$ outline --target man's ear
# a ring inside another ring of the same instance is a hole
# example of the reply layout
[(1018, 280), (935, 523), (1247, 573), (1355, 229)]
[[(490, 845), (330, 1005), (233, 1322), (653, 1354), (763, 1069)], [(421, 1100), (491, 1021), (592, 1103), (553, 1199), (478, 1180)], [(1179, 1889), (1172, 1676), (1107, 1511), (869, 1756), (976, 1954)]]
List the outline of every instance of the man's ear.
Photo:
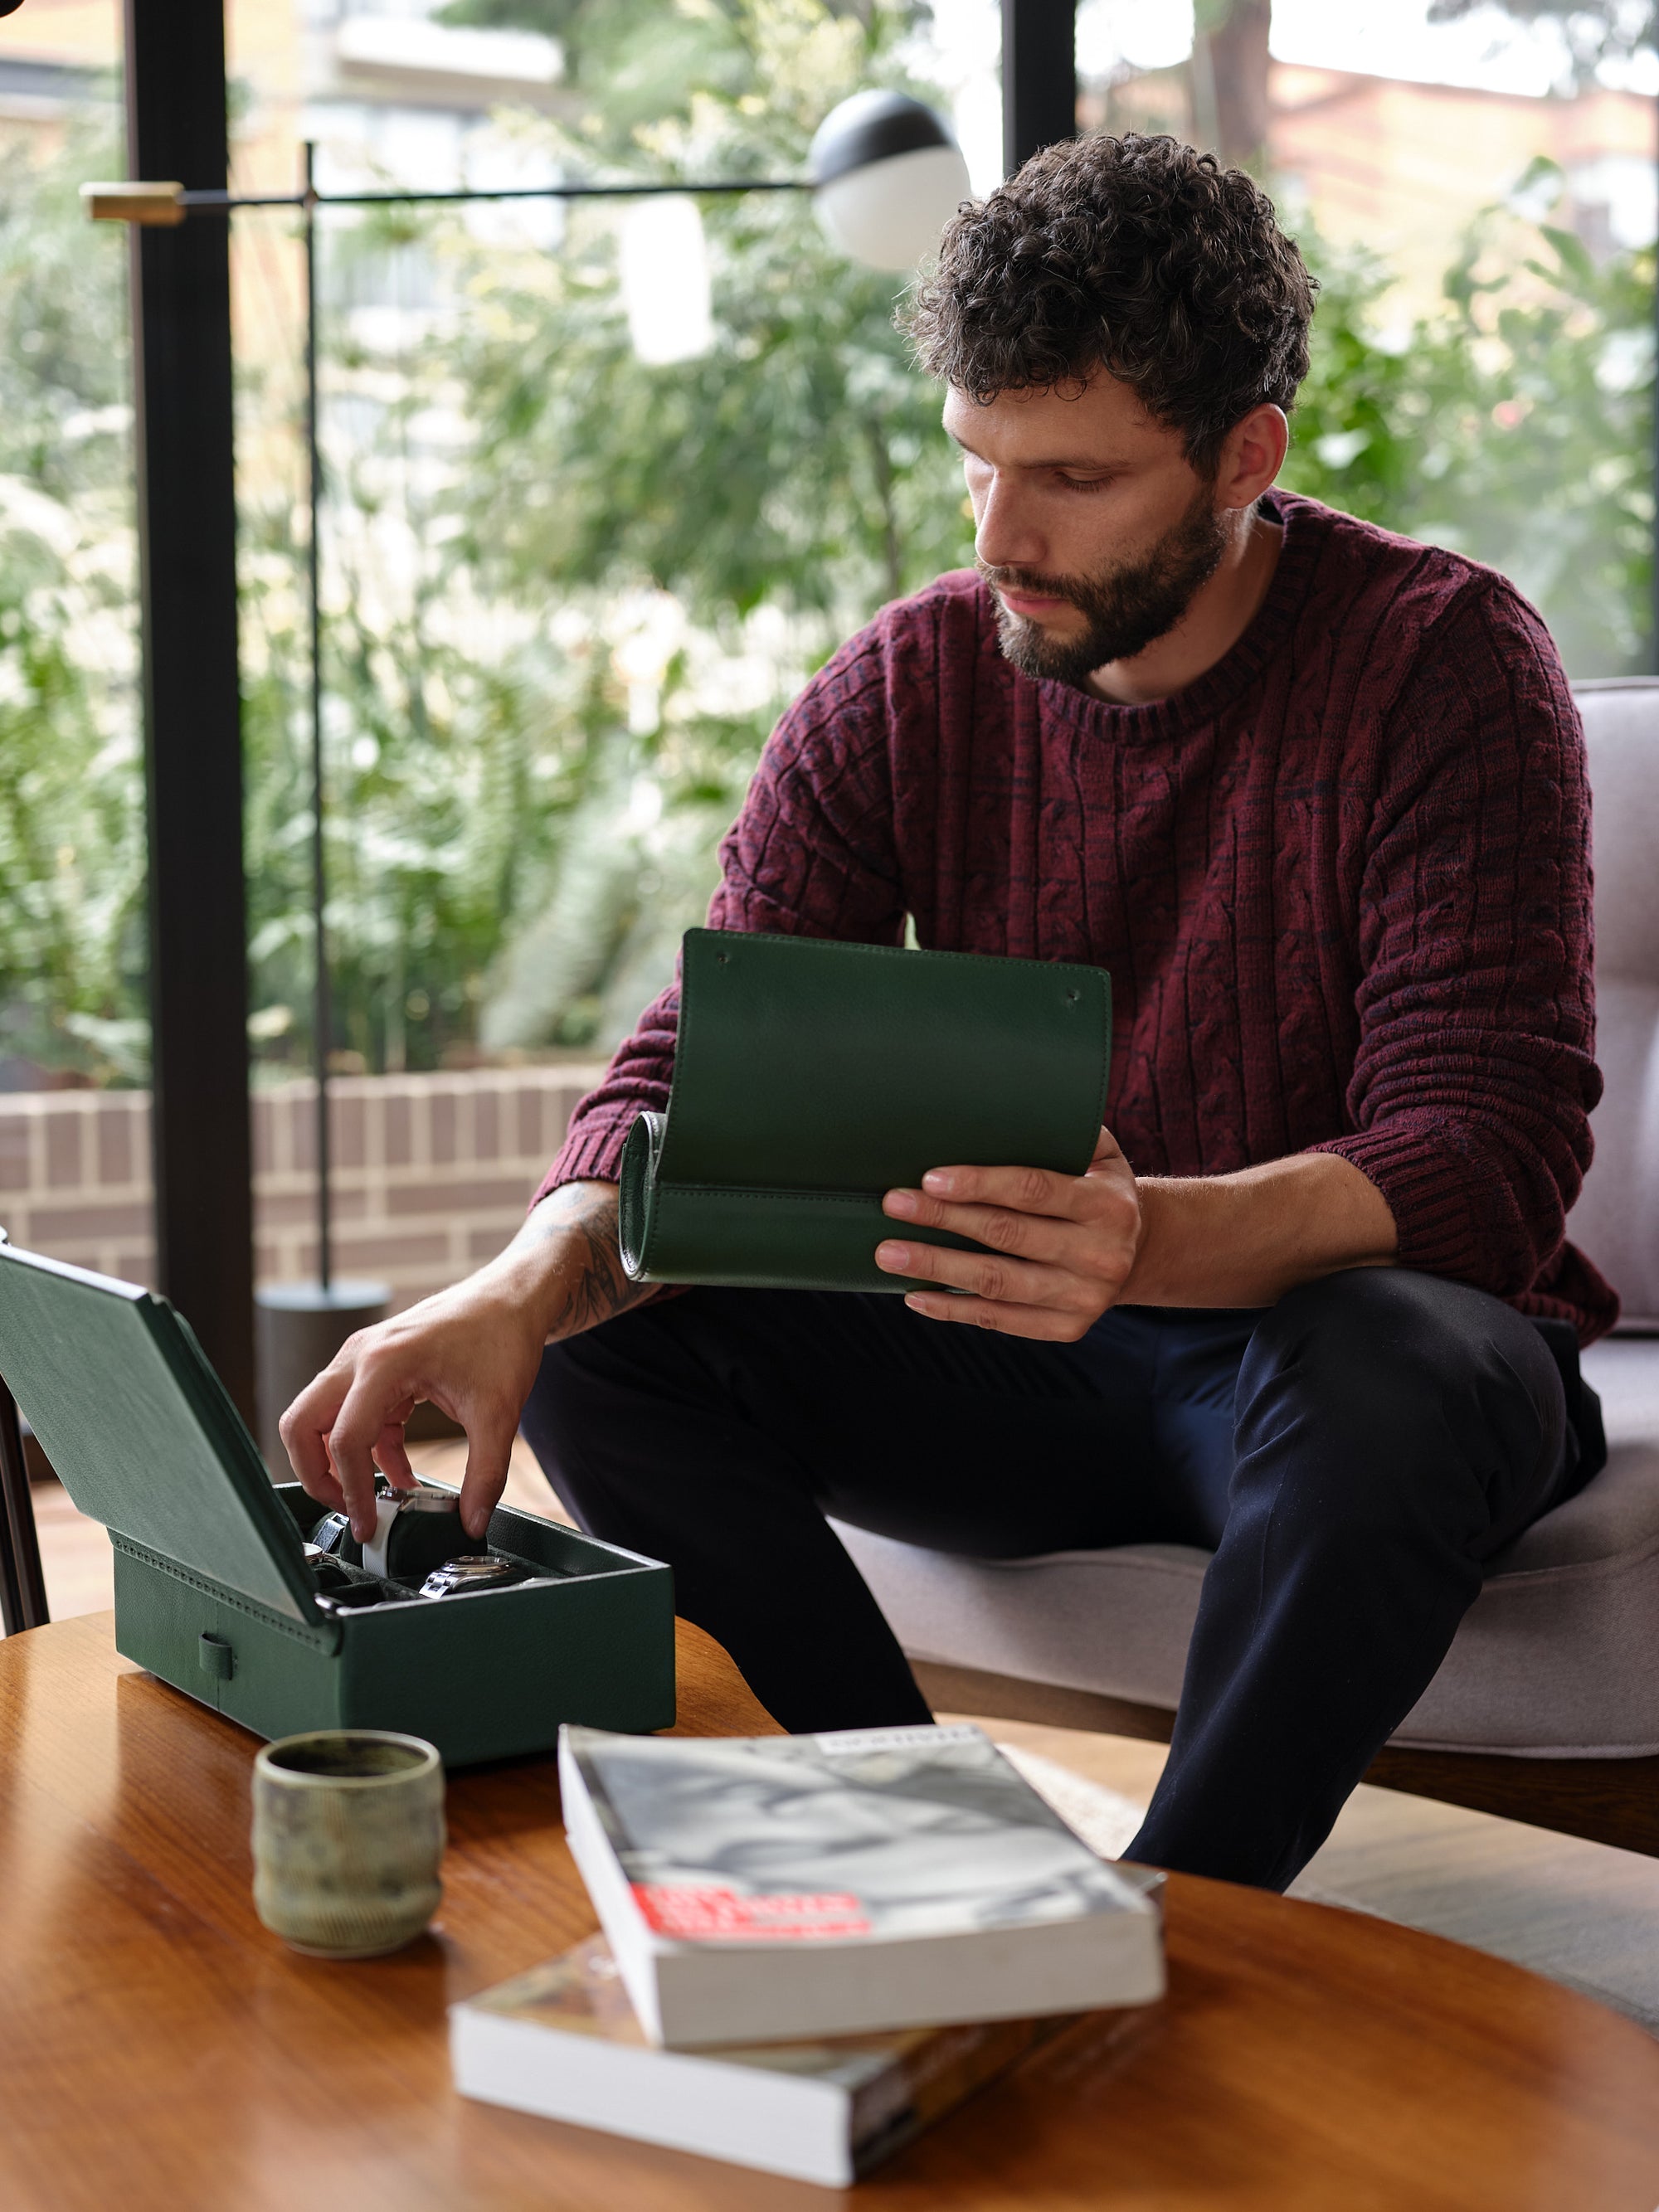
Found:
[(1229, 433), (1219, 454), (1216, 481), (1217, 504), (1223, 509), (1242, 509), (1250, 506), (1275, 482), (1289, 447), (1289, 424), (1284, 410), (1272, 403), (1263, 403), (1249, 412)]

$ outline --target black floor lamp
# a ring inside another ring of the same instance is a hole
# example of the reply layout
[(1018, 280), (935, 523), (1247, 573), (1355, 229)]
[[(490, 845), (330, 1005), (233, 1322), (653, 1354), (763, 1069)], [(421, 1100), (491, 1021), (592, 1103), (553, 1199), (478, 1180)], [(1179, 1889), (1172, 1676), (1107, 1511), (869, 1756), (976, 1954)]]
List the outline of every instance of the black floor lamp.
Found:
[(969, 187), (966, 167), (950, 129), (930, 108), (901, 94), (872, 91), (855, 94), (830, 113), (813, 140), (805, 176), (784, 179), (609, 183), (574, 182), (489, 190), (320, 191), (315, 183), (313, 147), (305, 146), (302, 184), (295, 192), (270, 194), (186, 189), (176, 183), (143, 181), (86, 184), (81, 195), (92, 219), (155, 228), (176, 226), (197, 213), (221, 217), (242, 209), (289, 207), (300, 214), (306, 276), (305, 362), (309, 527), (310, 716), (313, 818), (311, 898), (315, 950), (313, 1054), (315, 1093), (317, 1277), (308, 1281), (264, 1286), (256, 1291), (258, 1410), (262, 1444), (272, 1466), (283, 1463), (276, 1420), (295, 1391), (331, 1360), (349, 1335), (385, 1313), (391, 1294), (386, 1285), (339, 1278), (335, 1272), (329, 1092), (331, 1006), (325, 929), (327, 887), (325, 846), (324, 679), (319, 522), (323, 495), (317, 337), (317, 213), (323, 207), (739, 195), (759, 191), (812, 192), (826, 232), (851, 258), (893, 272), (914, 267)]

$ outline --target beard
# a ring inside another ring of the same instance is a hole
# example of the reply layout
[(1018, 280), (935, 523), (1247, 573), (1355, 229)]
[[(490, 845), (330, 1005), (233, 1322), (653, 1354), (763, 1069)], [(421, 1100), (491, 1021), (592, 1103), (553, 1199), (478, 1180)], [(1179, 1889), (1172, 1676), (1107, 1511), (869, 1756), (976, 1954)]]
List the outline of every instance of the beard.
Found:
[(1012, 665), (1026, 674), (1085, 689), (1091, 673), (1115, 661), (1132, 659), (1176, 625), (1205, 582), (1217, 571), (1228, 537), (1207, 487), (1203, 487), (1187, 510), (1143, 557), (1087, 577), (1063, 577), (975, 562), (988, 585), (1065, 599), (1085, 617), (1086, 628), (1076, 635), (1052, 637), (1035, 621), (1012, 613), (998, 600), (997, 609), (1000, 648)]

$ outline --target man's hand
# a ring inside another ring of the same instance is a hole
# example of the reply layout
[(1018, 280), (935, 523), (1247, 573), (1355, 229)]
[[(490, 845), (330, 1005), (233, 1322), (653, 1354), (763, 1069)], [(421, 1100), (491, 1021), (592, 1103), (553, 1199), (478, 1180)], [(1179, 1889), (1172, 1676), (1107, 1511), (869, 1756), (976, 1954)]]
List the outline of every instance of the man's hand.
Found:
[(280, 1433), (296, 1474), (307, 1493), (325, 1506), (347, 1509), (360, 1542), (374, 1534), (375, 1467), (401, 1488), (416, 1483), (404, 1444), (404, 1425), (416, 1401), (430, 1401), (462, 1425), (470, 1443), (460, 1510), (468, 1533), (482, 1537), (504, 1487), (518, 1421), (549, 1340), (580, 1332), (652, 1294), (650, 1286), (629, 1283), (617, 1256), (615, 1185), (585, 1183), (565, 1186), (538, 1205), (505, 1253), (467, 1280), (349, 1339), (332, 1363), (296, 1398), (280, 1420)]
[(923, 1278), (949, 1287), (907, 1294), (906, 1304), (931, 1318), (966, 1322), (1026, 1337), (1076, 1342), (1120, 1297), (1135, 1264), (1145, 1231), (1137, 1179), (1113, 1138), (1103, 1128), (1091, 1163), (1083, 1176), (1070, 1177), (1034, 1169), (962, 1167), (933, 1169), (924, 1176), (921, 1190), (890, 1190), (884, 1200), (884, 1212), (898, 1221), (956, 1231), (991, 1248), (987, 1254), (961, 1252), (922, 1243), (885, 1240), (876, 1249), (877, 1263), (889, 1273)]
[(1217, 1176), (1136, 1178), (1111, 1136), (1104, 1130), (1088, 1171), (1076, 1179), (1026, 1169), (950, 1168), (929, 1171), (920, 1191), (892, 1190), (883, 1201), (889, 1217), (957, 1231), (993, 1248), (984, 1255), (887, 1239), (876, 1249), (877, 1262), (889, 1273), (924, 1278), (951, 1289), (909, 1293), (906, 1304), (931, 1318), (969, 1322), (1047, 1340), (1075, 1341), (1113, 1304), (1243, 1309), (1268, 1306), (1297, 1285), (1354, 1267), (1394, 1265), (1399, 1240), (1392, 1213), (1380, 1189), (1340, 1153), (1305, 1152)]

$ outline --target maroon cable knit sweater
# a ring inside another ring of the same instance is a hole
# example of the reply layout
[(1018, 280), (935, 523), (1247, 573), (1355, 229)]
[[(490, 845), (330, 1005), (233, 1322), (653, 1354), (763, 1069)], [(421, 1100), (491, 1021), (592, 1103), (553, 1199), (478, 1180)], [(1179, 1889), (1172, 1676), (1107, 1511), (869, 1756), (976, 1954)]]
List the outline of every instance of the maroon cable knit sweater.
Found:
[[(1309, 1149), (1340, 1152), (1374, 1181), (1395, 1216), (1401, 1264), (1484, 1286), (1529, 1312), (1571, 1318), (1586, 1342), (1615, 1319), (1617, 1297), (1563, 1235), (1591, 1149), (1587, 1119), (1601, 1091), (1595, 1061), (1588, 802), (1580, 726), (1553, 645), (1536, 613), (1496, 574), (1295, 496), (1271, 495), (1286, 534), (1269, 593), (1238, 644), (1198, 681), (1166, 701), (1125, 708), (1016, 672), (999, 653), (991, 599), (974, 573), (956, 573), (881, 612), (807, 686), (774, 732), (724, 852), (712, 926), (896, 944), (909, 913), (923, 946), (1101, 964), (1113, 977), (1115, 1039), (1108, 1124), (1138, 1172), (1216, 1175)], [(672, 1073), (678, 994), (656, 1000), (578, 1112), (542, 1190), (579, 1177), (613, 1179), (635, 1112), (664, 1105)]]

